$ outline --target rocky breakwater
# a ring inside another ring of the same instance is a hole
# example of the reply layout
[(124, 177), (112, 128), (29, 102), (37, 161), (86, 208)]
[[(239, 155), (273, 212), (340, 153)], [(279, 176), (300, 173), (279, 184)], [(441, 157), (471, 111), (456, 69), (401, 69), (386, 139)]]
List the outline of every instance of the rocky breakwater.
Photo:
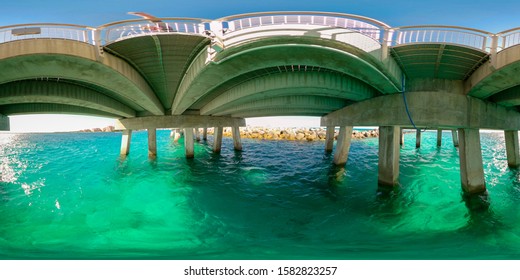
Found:
[[(254, 127), (246, 127), (240, 129), (240, 134), (242, 138), (265, 140), (280, 140), (303, 141), (324, 141), (326, 137), (326, 128), (276, 128)], [(353, 139), (362, 139), (380, 136), (378, 130), (355, 131), (351, 134)], [(230, 128), (225, 128), (222, 136), (229, 137), (233, 136)], [(213, 130), (208, 128), (208, 134), (212, 134)], [(335, 139), (337, 139), (338, 133), (340, 131), (335, 131)]]

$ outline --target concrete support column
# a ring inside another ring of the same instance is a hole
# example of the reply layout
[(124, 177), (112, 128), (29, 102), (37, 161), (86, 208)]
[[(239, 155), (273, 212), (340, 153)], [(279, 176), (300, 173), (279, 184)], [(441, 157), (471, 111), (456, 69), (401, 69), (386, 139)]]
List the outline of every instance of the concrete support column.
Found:
[(519, 142), (518, 139), (518, 131), (514, 130), (508, 130), (504, 131), (506, 150), (508, 165), (509, 167), (513, 167), (515, 168), (520, 166)]
[(156, 129), (154, 128), (149, 128), (147, 129), (148, 133), (148, 156), (152, 158), (155, 157), (156, 157), (157, 153), (156, 136)]
[(330, 126), (326, 127), (326, 135), (325, 152), (327, 153), (331, 153), (333, 149), (334, 140), (335, 128), (334, 126)]
[(459, 141), (458, 134), (456, 129), (452, 130), (452, 136), (454, 147), (459, 147)]
[(199, 128), (194, 128), (195, 141), (196, 140), (198, 142), (200, 142), (201, 138), (200, 137), (200, 132)]
[(438, 129), (437, 132), (437, 145), (439, 148), (442, 144), (442, 129)]
[(404, 144), (404, 133), (402, 128), (400, 128), (400, 146), (403, 146)]
[(422, 130), (418, 129), (416, 131), (416, 148), (420, 148), (421, 142), (421, 131)]
[(400, 131), (400, 127), (394, 126), (383, 126), (379, 128), (379, 152), (378, 175), (378, 184), (381, 186), (394, 186), (398, 183), (399, 171), (399, 167), (400, 147), (399, 143)]
[(459, 149), (461, 182), (463, 189), (467, 194), (475, 194), (482, 193), (486, 191), (485, 181), (483, 167), (479, 130), (477, 129), (459, 129), (458, 132), (460, 148)]
[(194, 132), (193, 128), (185, 128), (184, 131), (184, 140), (185, 148), (186, 158), (194, 158), (194, 137), (193, 132)]
[(122, 135), (121, 151), (120, 152), (121, 155), (124, 156), (128, 155), (130, 150), (130, 144), (131, 140), (132, 130), (123, 130)]
[(334, 156), (334, 163), (337, 165), (343, 165), (347, 163), (348, 157), (352, 135), (353, 127), (351, 126), (341, 126), (339, 131), (337, 144), (336, 149)]
[(207, 139), (207, 129), (208, 131), (207, 127), (204, 127), (203, 130), (203, 136), (202, 138), (205, 142)]
[(180, 129), (175, 129), (174, 132), (174, 137), (173, 135), (174, 142), (178, 142), (178, 141), (181, 137), (181, 133)]
[(242, 146), (240, 134), (240, 129), (237, 125), (237, 127), (232, 127), (232, 133), (234, 145), (234, 149), (237, 151), (242, 151)]
[(214, 130), (214, 135), (213, 152), (216, 153), (220, 153), (222, 144), (223, 131), (223, 127), (215, 127)]

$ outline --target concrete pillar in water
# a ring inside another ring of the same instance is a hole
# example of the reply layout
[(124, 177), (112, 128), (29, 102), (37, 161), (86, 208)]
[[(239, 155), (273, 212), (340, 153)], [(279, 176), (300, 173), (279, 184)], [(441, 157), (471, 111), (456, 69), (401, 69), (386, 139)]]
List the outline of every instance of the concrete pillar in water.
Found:
[(157, 153), (156, 136), (156, 129), (154, 128), (149, 128), (147, 129), (148, 133), (148, 156), (152, 158), (155, 157), (156, 157)]
[(194, 158), (194, 145), (193, 128), (185, 128), (184, 131), (184, 140), (185, 148), (186, 158)]
[(131, 140), (132, 130), (123, 130), (122, 135), (121, 151), (120, 152), (121, 155), (124, 156), (128, 155), (130, 150), (130, 144)]
[(175, 129), (173, 133), (174, 133), (173, 140), (174, 138), (174, 142), (176, 142), (176, 144), (181, 137), (181, 133), (179, 129)]
[(232, 127), (232, 133), (234, 145), (234, 149), (237, 151), (241, 151), (242, 150), (242, 146), (240, 134), (240, 130), (238, 126), (236, 127)]
[(199, 128), (194, 128), (195, 141), (196, 140), (198, 142), (200, 142), (201, 138), (200, 137), (200, 132)]
[(379, 152), (378, 175), (378, 184), (381, 186), (394, 186), (398, 183), (399, 171), (399, 167), (400, 147), (399, 143), (400, 133), (400, 127), (396, 126), (383, 126), (379, 128)]
[(508, 165), (509, 167), (513, 167), (515, 168), (520, 166), (519, 141), (518, 143), (518, 131), (514, 130), (508, 130), (504, 131), (506, 150)]
[(334, 126), (330, 126), (326, 127), (326, 139), (325, 152), (327, 153), (331, 153), (333, 149), (334, 140), (335, 128)]
[(416, 148), (420, 148), (421, 142), (421, 131), (422, 130), (418, 129), (416, 131)]
[(437, 145), (439, 148), (442, 144), (442, 129), (438, 129), (437, 132)]
[(216, 153), (220, 153), (222, 144), (223, 131), (223, 127), (215, 127), (214, 130), (214, 135), (213, 152)]
[(452, 130), (452, 136), (454, 147), (459, 147), (459, 143), (458, 134), (456, 129)]
[(486, 188), (483, 167), (479, 130), (477, 129), (459, 129), (458, 132), (460, 148), (459, 149), (461, 182), (463, 189), (467, 194), (477, 194), (485, 192)]
[(207, 129), (208, 131), (207, 127), (204, 127), (203, 130), (203, 136), (202, 138), (205, 142), (207, 139)]
[(337, 144), (336, 149), (334, 156), (334, 163), (337, 165), (343, 165), (347, 163), (348, 157), (352, 135), (353, 126), (341, 126), (339, 131)]
[(404, 133), (402, 128), (400, 128), (400, 146), (403, 146), (404, 144)]

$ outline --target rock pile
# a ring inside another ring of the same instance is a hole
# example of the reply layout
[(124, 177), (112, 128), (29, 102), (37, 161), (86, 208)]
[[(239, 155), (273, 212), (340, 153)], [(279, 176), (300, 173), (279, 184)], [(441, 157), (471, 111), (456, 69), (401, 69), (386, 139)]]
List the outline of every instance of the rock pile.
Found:
[(113, 132), (115, 131), (115, 127), (113, 126), (109, 126), (102, 128), (97, 128), (85, 129), (78, 131), (81, 132)]
[[(282, 140), (305, 141), (316, 141), (325, 140), (326, 136), (326, 129), (322, 128), (275, 128), (253, 127), (241, 127), (240, 132), (241, 138), (273, 140)], [(369, 131), (355, 131), (351, 134), (353, 139), (361, 139), (380, 136), (378, 130), (371, 130)], [(231, 128), (224, 128), (223, 136), (228, 137), (232, 137), (232, 132)], [(213, 129), (208, 127), (208, 134), (213, 135)], [(337, 139), (338, 131), (335, 131), (335, 139)]]

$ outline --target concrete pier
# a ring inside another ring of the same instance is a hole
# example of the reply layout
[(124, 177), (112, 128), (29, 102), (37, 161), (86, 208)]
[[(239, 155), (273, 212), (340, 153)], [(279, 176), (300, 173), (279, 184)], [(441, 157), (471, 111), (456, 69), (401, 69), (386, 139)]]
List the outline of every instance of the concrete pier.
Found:
[(438, 129), (437, 132), (437, 147), (441, 147), (442, 143), (442, 129)]
[(234, 145), (234, 149), (237, 151), (242, 151), (242, 146), (240, 134), (240, 130), (238, 126), (234, 126), (233, 128), (232, 126), (232, 136)]
[(132, 130), (128, 129), (129, 130), (123, 130), (122, 133), (122, 141), (120, 154), (123, 156), (125, 156), (129, 154), (130, 148), (130, 144), (131, 140)]
[(202, 138), (204, 142), (205, 141), (207, 140), (207, 136), (208, 132), (207, 134), (208, 129), (209, 128), (205, 127), (203, 129), (203, 134)]
[(456, 129), (452, 130), (452, 136), (454, 147), (459, 147), (459, 141), (458, 134)]
[(518, 131), (514, 130), (507, 130), (503, 132), (505, 137), (506, 150), (508, 165), (510, 167), (515, 168), (520, 166), (519, 144), (518, 137)]
[(193, 128), (185, 128), (184, 131), (184, 141), (186, 158), (194, 158), (194, 141)]
[(379, 152), (378, 175), (378, 182), (379, 186), (394, 186), (398, 183), (399, 173), (399, 167), (400, 147), (399, 143), (400, 133), (400, 127), (396, 126), (381, 126), (379, 129)]
[(198, 142), (200, 142), (201, 138), (200, 136), (200, 132), (199, 128), (194, 128), (195, 141), (196, 140)]
[(157, 155), (156, 133), (156, 129), (154, 128), (150, 128), (147, 130), (148, 134), (148, 156), (151, 158), (155, 158)]
[(326, 136), (325, 151), (326, 153), (330, 153), (333, 151), (334, 137), (335, 131), (335, 127), (333, 126), (329, 126), (327, 127), (326, 128)]
[(483, 166), (479, 129), (458, 129), (459, 143), (460, 171), (462, 187), (467, 194), (477, 194), (486, 192), (486, 187)]
[(339, 132), (338, 136), (338, 140), (335, 153), (334, 156), (334, 163), (337, 165), (342, 165), (346, 164), (350, 147), (352, 135), (353, 127), (351, 126), (341, 126)]
[(417, 129), (416, 132), (416, 148), (420, 148), (421, 142), (421, 135), (422, 133), (420, 129)]
[(222, 142), (223, 134), (223, 127), (215, 127), (214, 130), (214, 135), (213, 152), (216, 153), (220, 153), (221, 151)]
[(399, 143), (400, 141), (400, 146), (403, 146), (404, 144), (404, 133), (402, 127), (400, 130), (400, 139)]
[(174, 142), (177, 143), (181, 137), (181, 131), (178, 129), (176, 129), (172, 132), (174, 133), (173, 138)]

